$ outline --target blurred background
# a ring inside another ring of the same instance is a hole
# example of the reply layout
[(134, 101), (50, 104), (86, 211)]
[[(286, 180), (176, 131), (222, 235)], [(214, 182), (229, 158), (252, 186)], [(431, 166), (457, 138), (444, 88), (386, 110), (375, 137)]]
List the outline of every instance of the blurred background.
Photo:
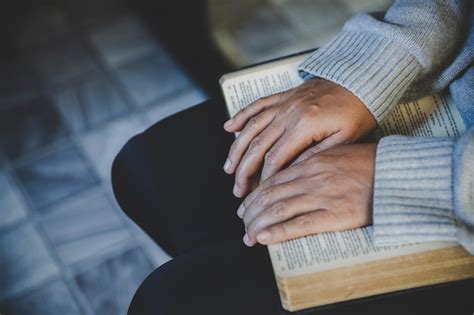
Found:
[(147, 275), (170, 258), (121, 212), (113, 196), (110, 181), (110, 169), (113, 159), (127, 139), (167, 116), (220, 94), (218, 80), (222, 74), (250, 64), (318, 47), (338, 32), (347, 18), (359, 12), (386, 10), (391, 0), (210, 0), (206, 1), (86, 0), (29, 1), (15, 0), (0, 3), (0, 313), (4, 315), (57, 314), (124, 315), (135, 291)]

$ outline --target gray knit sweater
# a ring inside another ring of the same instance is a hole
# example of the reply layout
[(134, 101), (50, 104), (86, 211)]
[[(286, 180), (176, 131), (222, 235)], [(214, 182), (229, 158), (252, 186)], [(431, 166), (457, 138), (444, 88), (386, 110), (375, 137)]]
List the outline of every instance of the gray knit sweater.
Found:
[(373, 209), (374, 235), (376, 244), (386, 245), (410, 242), (442, 240), (457, 241), (474, 255), (474, 15), (474, 10), (469, 1), (455, 1), (399, 0), (385, 13), (356, 15), (347, 22), (340, 33), (326, 45), (319, 49), (300, 65), (302, 78), (321, 77), (344, 86), (363, 102), (378, 122), (383, 121), (399, 102), (412, 99), (448, 88), (462, 116), (468, 131), (459, 138), (420, 138), (400, 136), (391, 136), (381, 139), (377, 149)]

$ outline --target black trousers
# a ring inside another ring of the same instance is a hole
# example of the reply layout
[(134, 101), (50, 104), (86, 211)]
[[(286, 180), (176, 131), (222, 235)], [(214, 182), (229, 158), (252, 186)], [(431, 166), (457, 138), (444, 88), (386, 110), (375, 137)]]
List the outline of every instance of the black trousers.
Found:
[[(244, 231), (243, 224), (235, 213), (240, 202), (231, 195), (233, 179), (221, 170), (233, 137), (223, 131), (222, 126), (227, 117), (224, 105), (220, 102), (208, 101), (202, 104), (170, 117), (156, 124), (144, 132), (132, 138), (124, 147), (115, 160), (112, 171), (112, 181), (116, 197), (122, 209), (164, 249), (175, 258), (154, 271), (139, 288), (129, 308), (129, 315), (184, 314), (286, 314), (281, 307), (270, 261), (265, 246), (247, 248), (242, 242)], [(446, 286), (441, 286), (372, 298), (309, 310), (301, 313), (308, 314), (470, 314), (474, 311), (473, 302), (463, 297), (472, 295), (473, 281)]]

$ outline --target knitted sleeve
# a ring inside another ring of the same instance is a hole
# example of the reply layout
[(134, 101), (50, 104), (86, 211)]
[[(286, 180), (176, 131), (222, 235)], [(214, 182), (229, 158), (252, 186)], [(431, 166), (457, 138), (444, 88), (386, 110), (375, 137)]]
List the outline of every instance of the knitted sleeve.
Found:
[(422, 138), (399, 136), (391, 136), (383, 138), (378, 145), (376, 159), (373, 212), (374, 235), (376, 244), (386, 245), (425, 241), (443, 240), (460, 242), (470, 253), (474, 254), (474, 129), (471, 129), (458, 139), (452, 138)]
[(316, 51), (299, 66), (300, 74), (303, 78), (320, 77), (342, 85), (359, 98), (368, 108), (378, 122), (382, 121), (400, 101), (402, 97), (409, 98), (418, 97), (444, 88), (474, 60), (472, 41), (467, 41), (468, 29), (474, 24), (470, 21), (471, 9), (469, 1), (455, 0), (399, 0), (384, 14), (359, 14), (347, 21), (340, 33), (327, 44)]

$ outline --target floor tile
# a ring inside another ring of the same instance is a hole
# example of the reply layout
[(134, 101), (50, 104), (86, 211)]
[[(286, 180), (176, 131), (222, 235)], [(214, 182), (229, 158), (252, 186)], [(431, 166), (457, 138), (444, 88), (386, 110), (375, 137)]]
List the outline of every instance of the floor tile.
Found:
[(15, 227), (14, 229), (5, 231), (0, 234), (0, 268), (2, 276), (0, 278), (0, 301), (20, 292), (58, 274), (59, 270), (55, 263), (51, 257), (45, 244), (35, 228), (32, 224), (26, 224)]
[(207, 97), (204, 92), (197, 88), (192, 86), (190, 86), (177, 93), (165, 99), (161, 99), (147, 109), (145, 117), (149, 124), (153, 124), (163, 119), (176, 113), (184, 110), (193, 106), (201, 103), (207, 99)]
[(70, 144), (39, 157), (25, 164), (16, 167), (15, 172), (19, 180), (27, 194), (33, 206), (37, 209), (43, 209), (52, 203), (86, 189), (98, 183), (98, 180), (93, 172), (88, 167), (76, 147)]
[(40, 314), (49, 315), (80, 315), (84, 314), (73, 297), (66, 284), (61, 280), (56, 280), (20, 296), (16, 299), (12, 301), (5, 301), (4, 303), (0, 303), (0, 308), (4, 311), (5, 315), (36, 315)]
[(62, 138), (68, 133), (62, 120), (60, 115), (53, 106), (51, 100), (45, 97), (41, 97), (30, 101), (28, 103), (11, 106), (4, 108), (0, 108), (0, 146), (4, 149), (6, 154), (11, 160), (27, 154), (52, 143)]
[(42, 217), (42, 222), (49, 237), (53, 244), (57, 246), (74, 242), (88, 237), (124, 227), (123, 222), (104, 193), (98, 190), (88, 191), (74, 196), (56, 204), (48, 209), (48, 213)]
[(24, 201), (22, 197), (16, 188), (13, 183), (11, 183), (7, 176), (1, 172), (1, 167), (0, 169), (0, 210), (1, 214), (0, 225), (0, 229), (4, 228), (21, 220), (25, 218), (27, 214), (27, 212)]
[(101, 261), (105, 259), (132, 247), (136, 247), (138, 244), (136, 240), (127, 229), (122, 228), (89, 235), (81, 239), (61, 244), (56, 247), (57, 253), (65, 265), (79, 268), (85, 264), (97, 261)]
[(151, 104), (160, 98), (168, 96), (190, 84), (187, 76), (164, 54), (153, 54), (123, 65), (118, 68), (117, 71), (119, 77), (125, 86), (137, 106), (145, 106)]
[(54, 87), (63, 86), (68, 84), (77, 77), (95, 69), (97, 66), (81, 41), (75, 38), (68, 38), (67, 40), (52, 43), (46, 46), (37, 46), (27, 49), (26, 53), (31, 63), (41, 77), (47, 87)]
[(46, 232), (56, 249), (58, 254), (65, 265), (75, 265), (90, 260), (102, 259), (116, 252), (121, 249), (129, 248), (138, 244), (126, 227), (123, 219), (118, 211), (103, 192), (98, 189), (96, 190), (79, 194), (72, 198), (66, 200), (57, 204), (48, 210), (48, 214), (43, 217), (42, 221)]
[(77, 132), (83, 132), (101, 125), (116, 117), (126, 113), (129, 109), (115, 85), (103, 74), (99, 72), (92, 72), (70, 87), (63, 89), (55, 94), (54, 98), (56, 106), (72, 129)]
[(131, 137), (144, 130), (145, 126), (136, 116), (130, 116), (111, 122), (99, 129), (90, 132), (81, 136), (81, 143), (84, 149), (94, 166), (99, 175), (106, 181), (110, 181), (110, 175), (112, 163), (114, 159), (120, 150)]
[(76, 281), (79, 287), (90, 302), (96, 314), (107, 315), (125, 314), (133, 295), (141, 283), (152, 270), (151, 266), (140, 249), (136, 248), (128, 251), (101, 264), (84, 271), (76, 276)]
[(156, 40), (136, 17), (132, 16), (125, 16), (108, 24), (91, 31), (91, 41), (101, 54), (108, 64), (115, 67), (126, 62), (154, 53), (162, 51)]

